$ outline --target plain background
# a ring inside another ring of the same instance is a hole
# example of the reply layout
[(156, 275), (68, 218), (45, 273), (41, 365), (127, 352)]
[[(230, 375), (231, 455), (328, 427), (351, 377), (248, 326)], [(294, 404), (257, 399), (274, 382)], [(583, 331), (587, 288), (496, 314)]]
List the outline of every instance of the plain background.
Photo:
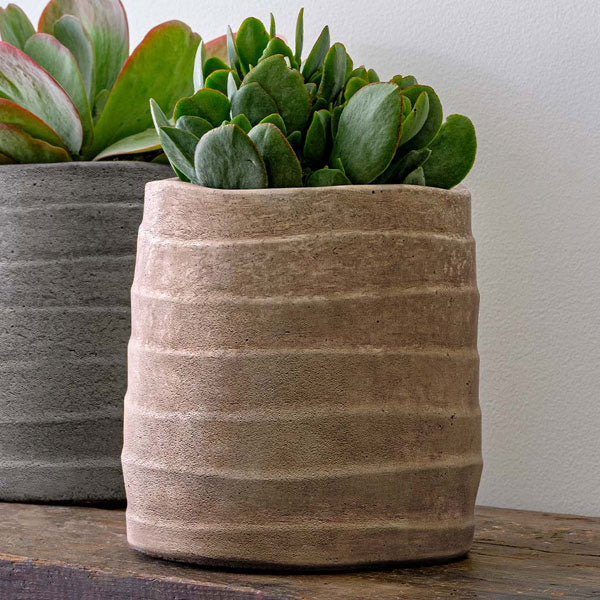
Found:
[[(471, 117), (478, 131), (479, 151), (475, 168), (466, 182), (473, 194), (474, 231), (478, 244), (478, 268), (481, 296), (480, 341), (485, 470), (478, 502), (486, 505), (600, 515), (600, 4), (595, 0), (375, 0), (361, 1), (271, 0), (270, 4), (246, 0), (123, 0), (130, 19), (132, 43), (137, 44), (150, 27), (175, 17), (186, 22), (208, 40), (224, 33), (227, 23), (235, 29), (247, 15), (267, 20), (271, 9), (277, 18), (279, 32), (292, 40), (297, 9), (305, 5), (306, 45), (311, 45), (325, 23), (331, 25), (332, 41), (343, 41), (355, 62), (376, 68), (382, 76), (414, 74), (421, 83), (433, 85), (443, 101), (446, 114), (458, 111)], [(45, 0), (16, 0), (34, 20), (38, 18)]]

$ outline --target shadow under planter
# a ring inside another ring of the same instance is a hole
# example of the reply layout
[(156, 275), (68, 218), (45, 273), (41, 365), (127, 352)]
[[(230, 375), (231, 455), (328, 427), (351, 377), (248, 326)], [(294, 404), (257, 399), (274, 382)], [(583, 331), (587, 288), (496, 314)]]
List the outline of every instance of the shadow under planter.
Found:
[(136, 233), (142, 218), (144, 183), (170, 175), (170, 167), (134, 162), (111, 162), (0, 166), (0, 500), (88, 503), (124, 501), (124, 492), (119, 458), (122, 439), (122, 399), (126, 384), (126, 347), (130, 329), (129, 291), (133, 273)]
[(147, 554), (200, 564), (291, 569), (333, 569), (420, 560), (442, 560), (465, 555), (472, 543), (474, 503), (481, 473), (481, 453), (477, 339), (478, 296), (468, 191), (405, 186), (367, 186), (239, 191), (214, 190), (170, 180), (148, 184), (132, 297), (132, 319), (123, 462), (128, 500), (127, 524), (129, 544)]

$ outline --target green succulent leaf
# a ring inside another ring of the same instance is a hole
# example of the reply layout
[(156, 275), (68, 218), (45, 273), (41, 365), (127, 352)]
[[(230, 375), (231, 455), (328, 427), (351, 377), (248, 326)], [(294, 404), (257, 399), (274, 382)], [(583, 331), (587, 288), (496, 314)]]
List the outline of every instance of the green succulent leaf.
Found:
[(362, 79), (367, 83), (369, 83), (368, 73), (365, 67), (364, 66), (360, 66), (352, 71), (349, 75), (348, 79), (355, 77)]
[(344, 96), (346, 102), (360, 89), (368, 84), (368, 82), (362, 78), (358, 77), (351, 77), (348, 81), (346, 85)]
[(429, 147), (431, 151), (431, 156), (423, 168), (427, 184), (434, 187), (449, 189), (460, 183), (471, 170), (476, 156), (477, 144), (475, 129), (470, 119), (461, 115), (454, 114), (447, 117), (438, 134)]
[(105, 108), (107, 102), (110, 95), (109, 90), (102, 90), (97, 93), (93, 103), (92, 113), (94, 124), (95, 126)]
[(252, 65), (256, 65), (269, 42), (269, 35), (261, 21), (253, 17), (245, 19), (237, 32), (236, 41), (236, 46), (238, 55), (243, 66), (246, 70)]
[(31, 36), (35, 34), (35, 29), (26, 15), (21, 8), (14, 4), (10, 4), (5, 8), (0, 8), (0, 39), (12, 45), (21, 50), (23, 50), (26, 42)]
[(302, 75), (306, 81), (310, 81), (312, 76), (321, 68), (330, 47), (330, 36), (329, 27), (325, 26), (306, 60), (302, 70)]
[(70, 161), (70, 157), (64, 149), (49, 144), (45, 141), (34, 138), (19, 127), (12, 124), (0, 122), (0, 154), (7, 156), (16, 163), (48, 163), (65, 162)]
[(178, 21), (171, 21), (158, 26), (149, 32), (127, 61), (107, 100), (106, 105), (95, 127), (95, 134), (92, 155), (97, 154), (104, 148), (119, 140), (152, 127), (152, 118), (149, 108), (148, 98), (153, 97), (166, 114), (171, 114), (178, 99), (193, 92), (193, 71), (195, 56), (200, 38), (186, 25)]
[(230, 71), (228, 75), (227, 84), (227, 95), (231, 104), (235, 96), (239, 87), (238, 82), (236, 79), (235, 74), (234, 76), (235, 71)]
[(176, 125), (177, 128), (184, 130), (192, 134), (200, 140), (206, 133), (214, 128), (212, 124), (202, 117), (190, 116), (182, 116), (177, 120)]
[[(129, 38), (127, 18), (120, 0), (98, 0), (83, 2), (79, 0), (51, 0), (40, 18), (39, 31), (44, 33), (53, 34), (55, 23), (65, 15), (71, 15), (77, 17), (88, 34), (94, 48), (96, 89), (100, 90), (112, 88), (123, 65), (129, 54)], [(144, 100), (147, 104), (148, 94)]]
[(367, 73), (368, 77), (368, 81), (371, 83), (379, 82), (380, 80), (379, 76), (375, 70), (373, 69), (369, 69)]
[(206, 56), (206, 47), (204, 41), (201, 40), (196, 52), (194, 61), (193, 74), (194, 93), (203, 88), (205, 80), (204, 67), (207, 59)]
[(215, 127), (219, 125), (230, 117), (231, 104), (225, 94), (213, 89), (205, 88), (200, 90), (190, 97), (181, 99), (175, 106), (174, 115), (175, 119), (179, 119), (182, 116), (194, 116), (201, 117), (212, 123)]
[(278, 111), (277, 105), (272, 97), (264, 90), (258, 82), (250, 83), (245, 82), (236, 93), (232, 101), (231, 112), (234, 117), (240, 114), (245, 114), (253, 125), (257, 124), (266, 117)]
[(299, 161), (291, 146), (280, 129), (270, 123), (264, 123), (256, 126), (248, 133), (249, 137), (256, 145), (264, 161), (268, 176), (269, 186), (273, 188), (298, 187), (302, 186), (302, 169)]
[(329, 136), (331, 129), (330, 124), (331, 114), (326, 110), (319, 110), (314, 113), (312, 121), (307, 131), (303, 151), (304, 160), (310, 165), (321, 165), (327, 163), (327, 154), (330, 145), (329, 140)]
[(442, 106), (438, 97), (434, 90), (430, 87), (421, 85), (414, 85), (406, 88), (402, 91), (403, 96), (408, 97), (413, 107), (415, 106), (421, 93), (426, 92), (429, 100), (429, 108), (426, 121), (413, 138), (403, 146), (403, 151), (422, 148), (428, 146), (437, 134), (441, 126), (443, 119), (443, 115)]
[[(402, 132), (400, 140), (400, 147), (407, 143), (417, 135), (424, 125), (427, 120), (429, 112), (429, 95), (425, 92), (421, 92), (407, 117), (403, 120), (402, 127)], [(405, 98), (410, 101), (410, 98), (406, 97)]]
[(87, 96), (89, 102), (95, 97), (95, 60), (93, 47), (89, 36), (79, 20), (75, 17), (71, 15), (65, 15), (58, 20), (54, 25), (54, 37), (66, 47), (73, 55), (78, 65), (84, 84)]
[(423, 166), (430, 156), (432, 151), (428, 148), (417, 150), (413, 150), (403, 155), (398, 153), (391, 164), (382, 175), (377, 178), (376, 183), (384, 184), (389, 183), (402, 183), (408, 174), (419, 167)]
[(287, 129), (281, 115), (276, 113), (272, 113), (274, 114), (269, 115), (260, 121), (260, 123), (272, 123), (277, 127), (287, 136)]
[(235, 37), (231, 28), (232, 27), (228, 27), (226, 37), (226, 42), (227, 53), (229, 64), (232, 69), (238, 69), (241, 67), (240, 60), (236, 46)]
[(186, 179), (192, 182), (196, 180), (194, 161), (194, 157), (197, 146), (200, 140), (194, 135), (188, 131), (174, 127), (160, 127), (160, 137), (164, 151), (176, 172), (180, 172), (184, 175)]
[(252, 128), (252, 124), (244, 114), (239, 114), (231, 120), (231, 123), (239, 126), (245, 133), (249, 133)]
[(168, 127), (173, 125), (168, 118), (164, 113), (156, 101), (152, 98), (150, 101), (150, 108), (155, 128), (157, 135), (160, 135), (160, 128), (164, 126)]
[(207, 78), (205, 84), (206, 88), (214, 89), (219, 91), (227, 97), (227, 87), (228, 77), (231, 72), (228, 68), (227, 70), (221, 70), (213, 71)]
[(276, 32), (276, 22), (273, 13), (270, 13), (270, 30), (269, 35), (271, 39), (275, 37), (276, 37), (277, 33)]
[(316, 96), (324, 109), (332, 100), (337, 97), (342, 90), (346, 80), (347, 62), (347, 54), (344, 46), (339, 43), (335, 43), (329, 50), (324, 61), (322, 77)]
[(6, 42), (0, 42), (0, 96), (12, 101), (35, 115), (53, 129), (65, 143), (70, 152), (77, 154), (81, 147), (83, 139), (83, 130), (80, 118), (76, 108), (68, 95), (51, 76), (25, 53)]
[(409, 185), (424, 186), (426, 185), (426, 178), (424, 174), (424, 171), (422, 167), (419, 167), (413, 171), (406, 176), (403, 182), (403, 184)]
[(296, 62), (296, 64), (300, 64), (302, 55), (304, 39), (304, 8), (301, 8), (298, 15), (297, 20), (296, 28), (295, 47), (295, 53), (294, 57)]
[(341, 159), (349, 179), (356, 184), (366, 184), (371, 182), (384, 172), (394, 157), (399, 142), (402, 103), (395, 84), (387, 83), (373, 83), (364, 87), (355, 94), (342, 112), (332, 154), (332, 160)]
[(94, 158), (95, 162), (101, 160), (108, 158), (154, 151), (161, 148), (161, 141), (159, 136), (154, 128), (150, 128), (145, 131), (120, 140), (107, 148)]
[(417, 81), (415, 77), (410, 75), (403, 77), (400, 75), (395, 75), (390, 81), (397, 84), (401, 89), (405, 89), (412, 86), (417, 85)]
[(311, 174), (307, 182), (308, 187), (325, 187), (347, 185), (351, 185), (352, 183), (347, 177), (341, 169), (331, 169), (326, 167)]
[(271, 56), (279, 54), (284, 56), (290, 59), (293, 67), (298, 67), (291, 49), (289, 47), (281, 38), (276, 37), (271, 39), (268, 44), (260, 58), (259, 61), (260, 62)]
[(302, 133), (299, 131), (295, 131), (287, 136), (287, 139), (296, 154), (300, 153), (302, 146)]
[(228, 189), (255, 189), (268, 187), (268, 177), (265, 164), (258, 149), (246, 133), (238, 125), (230, 124), (214, 129), (203, 137), (197, 146), (195, 156), (196, 177), (200, 184), (211, 188)]
[(9, 100), (0, 98), (0, 122), (13, 125), (18, 127), (31, 136), (44, 141), (51, 145), (65, 148), (65, 144), (55, 131), (50, 128), (47, 124), (32, 113), (21, 106)]
[(93, 135), (93, 123), (86, 88), (77, 63), (70, 51), (55, 38), (49, 34), (39, 33), (32, 36), (27, 40), (24, 50), (27, 55), (47, 71), (60, 85), (67, 93), (73, 102), (79, 115), (83, 129), (83, 151), (91, 143)]
[(204, 62), (203, 69), (204, 78), (209, 77), (212, 73), (216, 71), (223, 70), (229, 71), (230, 70), (228, 65), (218, 57), (210, 57)]
[(296, 70), (288, 67), (283, 56), (276, 55), (263, 60), (247, 74), (241, 87), (240, 92), (249, 84), (258, 83), (274, 101), (277, 108), (262, 116), (261, 119), (274, 112), (280, 113), (289, 131), (302, 130), (307, 122), (311, 106), (310, 97), (300, 73)]
[(318, 88), (316, 83), (312, 83), (310, 82), (305, 84), (305, 88), (306, 88), (312, 100), (316, 94)]
[(335, 139), (337, 135), (339, 124), (340, 119), (344, 109), (344, 106), (335, 106), (331, 112), (331, 129), (332, 139), (336, 140)]

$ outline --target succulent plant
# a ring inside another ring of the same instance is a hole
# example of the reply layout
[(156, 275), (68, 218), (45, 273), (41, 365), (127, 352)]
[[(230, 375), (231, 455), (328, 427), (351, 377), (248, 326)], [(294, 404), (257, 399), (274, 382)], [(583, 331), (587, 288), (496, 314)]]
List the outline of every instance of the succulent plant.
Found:
[(201, 38), (178, 20), (164, 23), (151, 30), (130, 57), (127, 18), (120, 0), (51, 0), (40, 18), (37, 32), (23, 11), (12, 3), (0, 11), (0, 163), (32, 163), (111, 158), (134, 155), (146, 160), (161, 159), (160, 141), (153, 125), (148, 103), (151, 96), (164, 111), (171, 112), (177, 100), (193, 91), (192, 82), (195, 54)]
[(397, 75), (388, 82), (381, 82), (377, 72), (363, 66), (355, 67), (343, 44), (331, 44), (329, 28), (325, 27), (306, 58), (302, 60), (304, 33), (302, 9), (297, 20), (295, 44), (293, 50), (277, 33), (273, 14), (268, 32), (262, 21), (252, 17), (244, 20), (235, 36), (231, 29), (220, 41), (219, 56), (200, 43), (195, 62), (193, 95), (179, 100), (170, 119), (157, 101), (151, 101), (154, 121), (166, 155), (181, 180), (216, 188), (247, 188), (317, 186), (381, 183), (402, 183), (450, 188), (461, 182), (472, 167), (476, 152), (475, 130), (470, 120), (462, 115), (451, 115), (443, 122), (441, 102), (432, 87), (419, 84), (414, 77)]

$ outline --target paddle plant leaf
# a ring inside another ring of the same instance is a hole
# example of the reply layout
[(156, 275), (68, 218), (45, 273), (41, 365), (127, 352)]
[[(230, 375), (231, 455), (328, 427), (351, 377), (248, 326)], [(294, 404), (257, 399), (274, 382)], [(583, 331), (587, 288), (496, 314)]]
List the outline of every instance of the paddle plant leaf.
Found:
[(424, 175), (428, 185), (445, 189), (449, 189), (460, 183), (471, 170), (476, 156), (477, 144), (475, 129), (471, 121), (465, 116), (455, 114), (447, 117), (438, 134), (429, 146), (431, 153), (429, 160), (423, 165)]
[(182, 116), (177, 120), (176, 125), (177, 128), (184, 130), (192, 134), (200, 140), (206, 133), (214, 128), (212, 124), (202, 117), (190, 116)]
[(266, 188), (268, 184), (268, 177), (265, 164), (257, 147), (247, 134), (238, 125), (230, 124), (214, 129), (203, 137), (197, 145), (195, 156), (195, 175), (200, 184), (208, 187), (224, 189), (247, 189)]
[(39, 33), (32, 36), (27, 40), (24, 50), (26, 54), (47, 71), (60, 85), (67, 93), (73, 102), (79, 114), (83, 130), (83, 150), (91, 143), (93, 134), (92, 116), (88, 100), (87, 92), (77, 63), (72, 53), (55, 38), (49, 34)]
[(161, 148), (161, 141), (159, 136), (154, 128), (150, 128), (145, 131), (122, 139), (102, 151), (94, 160), (97, 161), (108, 158), (113, 158), (119, 156), (135, 154), (154, 151)]
[(32, 113), (21, 106), (3, 98), (0, 98), (0, 122), (3, 123), (15, 125), (34, 138), (45, 141), (51, 145), (65, 148), (65, 144), (54, 130), (51, 129), (47, 124)]
[(270, 26), (269, 35), (271, 39), (276, 37), (276, 22), (273, 13), (270, 13)]
[(26, 42), (31, 36), (35, 34), (35, 29), (26, 15), (21, 8), (14, 4), (8, 4), (6, 8), (0, 8), (0, 39), (12, 45), (21, 50), (23, 50)]
[(223, 95), (227, 96), (228, 77), (231, 72), (229, 69), (224, 70), (220, 70), (214, 71), (206, 78), (205, 85), (206, 88), (213, 89), (220, 91)]
[(291, 49), (281, 38), (276, 37), (271, 39), (268, 44), (260, 58), (259, 61), (260, 62), (273, 55), (280, 54), (290, 59), (294, 68), (298, 66)]
[(323, 64), (326, 56), (330, 47), (330, 36), (329, 27), (325, 26), (314, 45), (306, 60), (302, 70), (302, 74), (305, 80), (309, 81), (311, 78)]
[(92, 43), (90, 38), (80, 21), (75, 17), (71, 15), (65, 15), (58, 20), (54, 25), (54, 37), (66, 47), (73, 55), (78, 65), (84, 84), (89, 102), (93, 100), (95, 96), (95, 58)]
[(171, 114), (178, 99), (193, 92), (193, 71), (195, 56), (200, 38), (186, 25), (178, 21), (171, 21), (158, 26), (151, 30), (127, 61), (107, 100), (106, 105), (96, 125), (92, 155), (96, 155), (104, 148), (119, 140), (152, 127), (152, 119), (148, 101), (151, 96), (166, 114)]
[(172, 123), (164, 113), (156, 101), (152, 98), (150, 101), (150, 108), (155, 128), (157, 135), (161, 134), (160, 133), (160, 128), (164, 126), (172, 126)]
[(353, 183), (362, 184), (370, 183), (383, 173), (393, 159), (398, 145), (402, 110), (402, 103), (395, 84), (387, 83), (373, 83), (364, 87), (355, 94), (342, 112), (332, 154), (332, 160), (341, 159), (348, 177)]
[(219, 58), (225, 64), (228, 60), (228, 56), (227, 35), (222, 35), (206, 43), (206, 59), (213, 57)]
[(252, 65), (256, 65), (269, 42), (269, 35), (261, 21), (253, 17), (245, 19), (241, 25), (237, 33), (235, 42), (238, 55), (242, 64), (246, 70)]
[(253, 125), (258, 124), (261, 120), (278, 111), (278, 107), (274, 100), (262, 87), (259, 83), (245, 83), (236, 93), (232, 102), (231, 111), (233, 116), (240, 114), (245, 114)]
[(403, 180), (403, 184), (409, 185), (426, 186), (426, 179), (424, 173), (423, 167), (419, 167), (407, 175), (405, 179)]
[[(400, 146), (404, 145), (417, 135), (422, 128), (426, 121), (429, 113), (429, 95), (425, 92), (421, 92), (418, 97), (414, 105), (404, 120), (402, 126), (402, 134), (400, 140)], [(406, 99), (410, 101), (410, 98), (406, 97)]]
[(443, 119), (443, 112), (441, 103), (436, 93), (431, 87), (420, 85), (413, 85), (402, 90), (402, 95), (409, 98), (413, 108), (417, 102), (420, 95), (424, 92), (428, 95), (429, 107), (426, 121), (412, 139), (403, 146), (403, 151), (422, 148), (428, 146), (437, 134), (441, 126)]
[(312, 165), (322, 165), (326, 163), (328, 154), (330, 135), (330, 122), (331, 116), (328, 110), (319, 110), (314, 113), (312, 121), (307, 131), (304, 144), (303, 157), (307, 164)]
[(249, 133), (252, 129), (252, 125), (248, 119), (244, 114), (239, 114), (231, 120), (231, 123), (237, 125), (244, 130), (245, 133)]
[(352, 183), (347, 177), (342, 170), (338, 169), (323, 168), (311, 174), (306, 184), (310, 187), (325, 187), (347, 185), (351, 185)]
[(402, 183), (408, 174), (419, 167), (423, 166), (430, 156), (432, 151), (428, 148), (417, 150), (413, 150), (403, 155), (397, 154), (393, 161), (383, 174), (377, 178), (376, 183), (384, 184), (389, 183)]
[(304, 39), (304, 8), (301, 8), (298, 15), (297, 20), (296, 28), (295, 47), (295, 52), (294, 57), (297, 64), (300, 64), (302, 55)]
[(83, 139), (83, 129), (77, 109), (68, 95), (60, 85), (41, 67), (26, 54), (20, 50), (6, 42), (0, 42), (0, 95), (21, 106), (35, 115), (53, 129), (64, 142), (71, 153), (77, 154), (81, 148)]
[(248, 73), (244, 79), (240, 92), (247, 85), (251, 83), (258, 83), (275, 102), (277, 109), (269, 111), (269, 113), (278, 112), (282, 117), (289, 131), (302, 130), (307, 122), (311, 106), (309, 93), (306, 89), (301, 75), (297, 70), (289, 68), (282, 55), (274, 55), (262, 61)]
[(269, 115), (260, 121), (260, 123), (272, 123), (277, 127), (287, 136), (287, 129), (281, 115), (275, 113), (270, 115)]
[(345, 48), (342, 44), (336, 42), (329, 50), (324, 61), (321, 81), (317, 92), (317, 96), (324, 104), (323, 108), (327, 106), (342, 90), (346, 79), (347, 55)]
[(369, 83), (363, 79), (359, 77), (351, 77), (348, 81), (346, 85), (344, 96), (346, 102), (350, 100), (351, 97), (360, 89)]
[(195, 175), (194, 156), (196, 148), (200, 140), (194, 135), (188, 131), (174, 127), (160, 127), (160, 137), (164, 151), (174, 169), (181, 172), (189, 181), (195, 181)]
[(230, 117), (231, 104), (226, 95), (219, 91), (213, 89), (205, 88), (200, 90), (190, 97), (181, 99), (175, 107), (174, 116), (176, 120), (183, 116), (194, 116), (201, 117), (209, 122), (215, 127), (219, 125)]
[(268, 184), (270, 188), (302, 187), (302, 169), (299, 161), (291, 146), (280, 129), (271, 123), (264, 123), (256, 126), (248, 133), (249, 137), (256, 145), (264, 161), (268, 176)]
[(35, 138), (31, 136), (18, 126), (12, 124), (0, 122), (0, 154), (7, 156), (13, 161), (17, 163), (49, 163), (66, 162), (71, 160), (68, 153), (62, 148), (50, 144), (45, 141)]
[(203, 41), (201, 40), (195, 55), (193, 74), (194, 92), (195, 92), (203, 88), (205, 79), (204, 70), (204, 66), (206, 62), (206, 47)]
[(55, 23), (65, 15), (70, 15), (77, 17), (88, 34), (94, 50), (95, 62), (95, 72), (96, 89), (100, 90), (112, 88), (129, 54), (129, 35), (127, 18), (124, 9), (120, 0), (96, 0), (92, 1), (70, 0), (51, 0), (42, 14), (38, 28), (40, 32), (53, 34)]

